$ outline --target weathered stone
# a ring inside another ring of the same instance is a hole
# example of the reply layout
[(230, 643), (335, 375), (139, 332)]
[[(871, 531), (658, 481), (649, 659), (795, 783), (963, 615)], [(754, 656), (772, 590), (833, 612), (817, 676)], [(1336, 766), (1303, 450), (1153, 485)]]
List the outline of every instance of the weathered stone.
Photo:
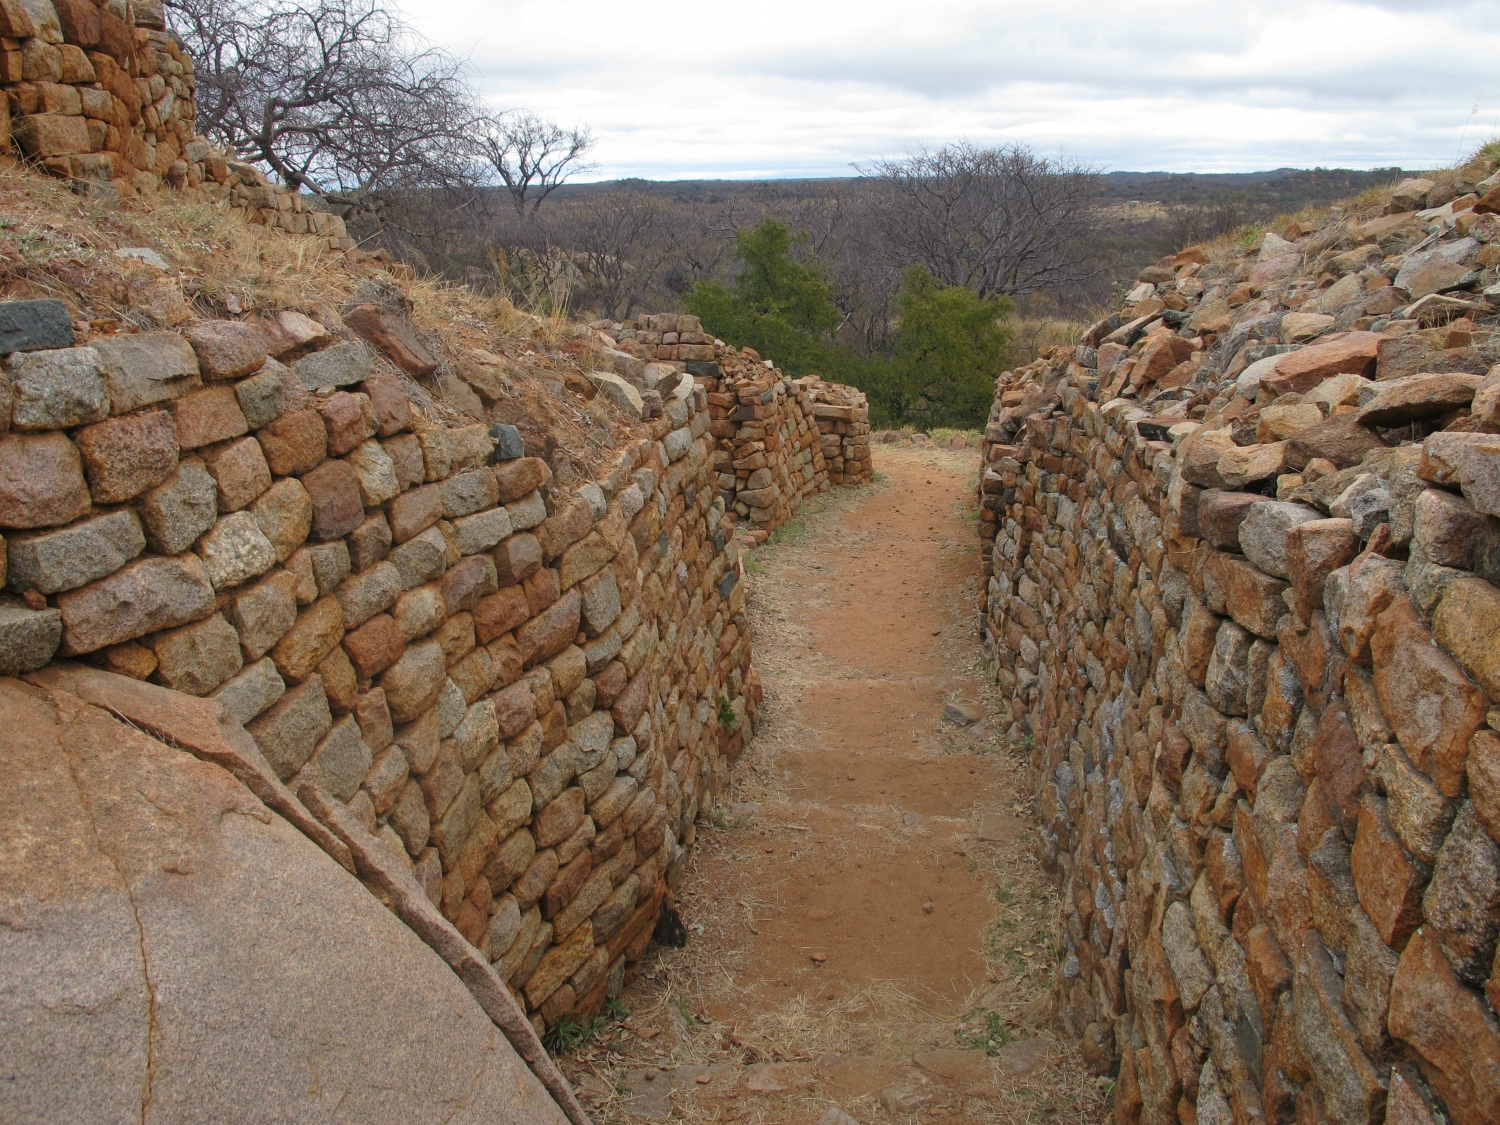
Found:
[(492, 555), (495, 561), (498, 581), (501, 586), (509, 586), (524, 581), (540, 568), (543, 560), (541, 547), (537, 537), (528, 533), (522, 533), (511, 536), (498, 544)]
[(216, 320), (196, 323), (187, 328), (184, 334), (191, 345), (204, 376), (212, 382), (239, 378), (260, 370), (267, 358), (270, 343), (264, 330), (253, 322)]
[(352, 715), (347, 715), (334, 723), (327, 735), (320, 741), (300, 775), (301, 780), (314, 780), (334, 796), (343, 801), (353, 798), (371, 765), (372, 754), (363, 741), (357, 722)]
[(1332, 375), (1352, 373), (1368, 377), (1373, 375), (1381, 334), (1370, 332), (1350, 332), (1340, 339), (1310, 346), (1280, 356), (1277, 360), (1274, 373), (1261, 379), (1261, 386), (1275, 395), (1307, 392)]
[(358, 447), (376, 432), (377, 423), (367, 395), (339, 390), (323, 401), (318, 408), (326, 429), (329, 456), (340, 456)]
[(1290, 578), (1287, 540), (1289, 532), (1299, 525), (1320, 519), (1320, 512), (1300, 504), (1263, 500), (1250, 506), (1239, 528), (1239, 545), (1248, 559), (1265, 572), (1279, 578)]
[(217, 504), (219, 512), (236, 512), (246, 507), (272, 487), (272, 475), (261, 448), (255, 439), (248, 437), (201, 451), (208, 473), (215, 479)]
[(1488, 694), (1491, 699), (1500, 699), (1500, 590), (1480, 578), (1460, 578), (1447, 586), (1433, 619), (1433, 631), (1439, 645), (1453, 655)]
[(98, 353), (91, 348), (71, 348), (57, 350), (22, 352), (13, 356), (7, 366), (12, 385), (12, 428), (17, 431), (64, 429), (104, 420), (110, 413), (110, 400)]
[(134, 512), (122, 510), (88, 520), (60, 530), (11, 539), (8, 544), (8, 576), (11, 587), (18, 590), (35, 590), (45, 595), (73, 589), (114, 572), (141, 553), (147, 542)]
[(265, 459), (272, 472), (279, 476), (303, 475), (311, 471), (327, 459), (327, 434), (321, 417), (315, 409), (288, 410), (257, 431), (256, 438), (262, 448)]
[(215, 614), (201, 621), (165, 632), (156, 637), (152, 646), (158, 661), (158, 673), (166, 684), (175, 690), (197, 696), (206, 695), (240, 670), (242, 661), (238, 634), (221, 614)]
[(271, 660), (265, 657), (244, 667), (240, 672), (211, 693), (212, 697), (224, 705), (235, 719), (242, 724), (248, 724), (277, 702), (286, 693), (285, 685)]
[(1376, 395), (1357, 412), (1360, 423), (1367, 426), (1389, 427), (1441, 415), (1459, 407), (1468, 406), (1481, 381), (1478, 376), (1454, 373), (1450, 374), (1419, 374), (1378, 384)]
[(318, 666), (339, 644), (343, 636), (342, 611), (336, 598), (330, 595), (321, 598), (301, 613), (294, 624), (275, 645), (271, 654), (279, 671), (286, 680), (299, 682), (312, 675)]
[(173, 332), (113, 335), (98, 337), (90, 345), (98, 355), (106, 376), (113, 412), (120, 414), (177, 397), (201, 386), (198, 363), (192, 348), (184, 337)]
[(176, 399), (172, 404), (173, 419), (179, 445), (183, 449), (195, 449), (201, 446), (245, 435), (249, 427), (233, 390), (226, 387), (216, 387), (194, 392)]
[(1316, 1081), (1330, 1125), (1361, 1125), (1375, 1118), (1383, 1104), (1385, 1091), (1377, 1071), (1361, 1047), (1358, 1033), (1341, 1006), (1341, 981), (1315, 931), (1310, 931), (1297, 966), (1292, 989), (1295, 1026), (1302, 1053)]
[(1436, 645), (1408, 597), (1398, 597), (1381, 614), (1370, 647), (1382, 707), (1396, 735), (1417, 768), (1431, 774), (1439, 791), (1452, 798), (1462, 791), (1470, 737), (1484, 720), (1486, 697), (1471, 684), (1457, 663)]
[(1414, 512), (1414, 538), (1424, 549), (1429, 560), (1438, 566), (1468, 568), (1473, 565), (1475, 550), (1489, 520), (1463, 498), (1439, 489), (1425, 489), (1418, 497)]
[(1271, 638), (1275, 636), (1277, 623), (1287, 610), (1281, 595), (1287, 587), (1286, 583), (1265, 574), (1244, 558), (1220, 552), (1211, 552), (1199, 568), (1206, 598), (1211, 608), (1228, 614), (1244, 627), (1260, 636)]
[(249, 378), (237, 382), (234, 387), (236, 401), (249, 430), (258, 430), (272, 423), (288, 409), (288, 402), (280, 365), (273, 361), (268, 368)]
[(1462, 803), (1451, 831), (1439, 851), (1423, 901), (1426, 935), (1440, 946), (1456, 977), (1465, 984), (1480, 988), (1490, 976), (1500, 932), (1500, 844), (1493, 839), (1477, 815), (1473, 802)]
[(32, 610), (21, 606), (0, 604), (0, 675), (14, 676), (40, 668), (51, 660), (62, 638), (63, 622), (59, 611), (51, 608)]
[(393, 720), (398, 723), (410, 722), (436, 703), (447, 681), (446, 664), (442, 648), (434, 640), (412, 644), (399, 659), (382, 674), (381, 683)]
[(524, 664), (530, 666), (555, 655), (571, 644), (578, 630), (581, 608), (581, 598), (577, 590), (571, 590), (547, 609), (516, 630), (516, 639), (521, 649)]
[(342, 387), (362, 382), (371, 375), (371, 357), (363, 342), (356, 341), (338, 344), (306, 356), (291, 365), (304, 387), (311, 391), (324, 387)]
[(0, 528), (44, 528), (67, 524), (87, 513), (90, 506), (90, 493), (85, 483), (78, 449), (63, 433), (54, 433), (32, 436), (8, 435), (0, 438)]
[(311, 539), (321, 542), (339, 538), (356, 529), (364, 521), (364, 510), (358, 477), (345, 461), (333, 460), (325, 462), (303, 476), (302, 482), (312, 503)]
[(277, 571), (229, 600), (225, 614), (240, 636), (240, 642), (250, 660), (258, 660), (268, 652), (297, 620), (296, 579), (285, 571)]
[(1445, 1103), (1456, 1125), (1480, 1125), (1500, 1119), (1500, 1023), (1479, 995), (1464, 988), (1455, 977), (1437, 941), (1423, 927), (1412, 937), (1401, 959), (1391, 989), (1389, 1023), (1391, 1034), (1415, 1053), (1429, 1082)]
[(1338, 470), (1359, 465), (1371, 451), (1385, 448), (1385, 444), (1376, 433), (1360, 423), (1358, 416), (1353, 412), (1335, 413), (1325, 421), (1300, 431), (1288, 440), (1286, 461), (1291, 469), (1300, 471), (1317, 459), (1329, 460)]
[(74, 347), (75, 338), (67, 306), (60, 300), (49, 299), (45, 300), (25, 300), (0, 302), (0, 354)]
[[(1456, 810), (1456, 804), (1444, 796), (1427, 776), (1414, 768), (1400, 745), (1386, 745), (1377, 764), (1377, 775), (1385, 789), (1388, 800), (1387, 810), (1393, 827), (1403, 846), (1423, 863), (1432, 864), (1451, 826)], [(1472, 778), (1474, 769), (1471, 754), (1469, 773)]]
[(216, 590), (231, 588), (265, 572), (277, 563), (276, 551), (261, 530), (253, 515), (247, 512), (236, 512), (221, 518), (199, 543), (198, 552), (202, 558), (205, 571)]
[(1354, 880), (1361, 905), (1386, 944), (1399, 951), (1422, 921), (1422, 895), (1429, 873), (1406, 854), (1390, 824), (1384, 800), (1369, 794), (1360, 809), (1351, 860)]
[(146, 558), (133, 562), (106, 578), (57, 596), (64, 626), (63, 649), (68, 655), (77, 655), (202, 618), (213, 610), (214, 591), (201, 562), (193, 555), (185, 555), (169, 558)]
[(468, 557), (445, 573), (439, 583), (447, 613), (451, 615), (471, 608), (486, 595), (494, 592), (497, 587), (493, 560), (486, 555)]
[(499, 490), (499, 502), (508, 505), (520, 500), (549, 482), (552, 475), (548, 466), (541, 458), (524, 457), (496, 467), (493, 474)]
[(336, 596), (343, 612), (344, 629), (351, 630), (395, 604), (402, 591), (400, 572), (393, 563), (387, 560), (345, 580), (337, 589)]
[(89, 482), (90, 493), (96, 503), (120, 503), (164, 481), (178, 465), (178, 449), (170, 415), (162, 410), (107, 420), (87, 427), (77, 434), (76, 441)]

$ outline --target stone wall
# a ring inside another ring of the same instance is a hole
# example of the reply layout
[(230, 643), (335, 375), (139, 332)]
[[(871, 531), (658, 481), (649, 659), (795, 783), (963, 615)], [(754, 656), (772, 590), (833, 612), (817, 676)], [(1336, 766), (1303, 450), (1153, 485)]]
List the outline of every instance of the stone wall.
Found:
[(1115, 1123), (1448, 1122), (1470, 1125), (1500, 1120), (1500, 977), (1495, 962), (1500, 913), (1500, 596), (1500, 368), (1494, 331), (1500, 196), (1491, 167), (1401, 185), (1383, 214), (1337, 208), (1323, 223), (1289, 224), (1255, 244), (1198, 247), (1144, 270), (1127, 308), (1094, 328), (1079, 348), (1058, 348), (998, 381), (979, 487), (987, 589), (982, 642), (1010, 709), (1012, 742), (1028, 749), (1043, 859), (1058, 878), (1063, 908), (1056, 993), (1060, 1015), (1099, 1071), (1115, 1074)]
[(617, 376), (642, 393), (648, 415), (650, 395), (665, 381), (685, 372), (706, 392), (716, 446), (711, 457), (728, 523), (741, 525), (757, 541), (788, 521), (805, 498), (826, 490), (832, 484), (863, 484), (872, 480), (867, 399), (855, 388), (822, 381), (814, 376), (791, 380), (749, 348), (737, 349), (703, 332), (699, 318), (684, 314), (655, 314), (624, 322), (595, 321)]
[(178, 331), (78, 337), (60, 301), (0, 303), (0, 518), (7, 597), (0, 607), (0, 671), (14, 676), (66, 658), (219, 702), (249, 731), (278, 779), (376, 837), (495, 969), (539, 1028), (569, 1012), (596, 1012), (645, 951), (670, 877), (752, 724), (758, 692), (742, 610), (746, 593), (714, 480), (707, 392), (684, 379), (597, 480), (564, 492), (511, 426), (446, 428), (413, 405), (399, 376), (376, 374), (367, 345), (343, 326), (287, 310), (273, 318), (198, 322)]
[(5, 0), (0, 5), (0, 81), (0, 152), (16, 150), (48, 173), (71, 181), (80, 192), (125, 197), (175, 188), (184, 199), (224, 204), (244, 211), (251, 222), (324, 239), (329, 249), (354, 249), (341, 218), (328, 213), (310, 198), (271, 183), (257, 167), (227, 158), (196, 133), (194, 62), (166, 29), (160, 2), (113, 0), (98, 6), (91, 0)]

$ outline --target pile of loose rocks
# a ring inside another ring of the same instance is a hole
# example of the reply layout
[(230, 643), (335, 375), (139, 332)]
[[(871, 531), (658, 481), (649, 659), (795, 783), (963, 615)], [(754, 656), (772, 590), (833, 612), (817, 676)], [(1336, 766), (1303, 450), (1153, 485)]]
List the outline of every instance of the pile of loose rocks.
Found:
[(810, 377), (794, 380), (783, 375), (751, 348), (737, 349), (703, 332), (699, 317), (683, 314), (655, 314), (624, 322), (595, 321), (613, 370), (592, 375), (600, 390), (627, 408), (648, 417), (660, 410), (662, 396), (685, 393), (689, 378), (706, 392), (717, 447), (711, 455), (728, 522), (743, 524), (758, 541), (791, 518), (802, 500), (835, 484), (860, 484), (872, 480), (867, 400), (859, 390)]
[[(315, 789), (383, 842), (501, 976), (539, 1027), (598, 1010), (646, 948), (670, 877), (751, 728), (760, 686), (751, 665), (741, 572), (715, 485), (707, 394), (689, 381), (650, 424), (618, 438), (616, 459), (596, 480), (563, 490), (511, 425), (447, 427), (412, 402), (403, 376), (376, 373), (370, 348), (328, 309), (192, 323), (183, 330), (78, 337), (60, 301), (0, 303), (0, 527), (3, 539), (0, 672), (22, 675), (63, 656), (218, 702), (249, 731), (270, 769), (296, 794)], [(403, 333), (355, 304), (345, 314), (399, 357)]]
[(1093, 328), (1078, 348), (1058, 348), (998, 381), (978, 489), (987, 581), (983, 644), (1010, 705), (1015, 743), (1028, 747), (1044, 858), (1060, 879), (1064, 905), (1059, 1009), (1100, 1071), (1116, 1068), (1115, 1122), (1491, 1122), (1500, 1119), (1500, 641), (1500, 186), (1492, 166), (1474, 165), (1399, 184), (1385, 207), (1337, 207), (1325, 221), (1286, 225), (1251, 241), (1195, 247), (1144, 271), (1124, 310)]

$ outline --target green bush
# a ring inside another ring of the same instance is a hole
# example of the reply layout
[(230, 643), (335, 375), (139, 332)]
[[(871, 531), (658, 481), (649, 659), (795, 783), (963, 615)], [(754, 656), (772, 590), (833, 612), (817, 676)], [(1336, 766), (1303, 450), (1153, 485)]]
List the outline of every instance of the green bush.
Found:
[(715, 336), (752, 348), (793, 376), (812, 375), (857, 387), (869, 397), (872, 424), (879, 427), (904, 425), (982, 427), (988, 415), (995, 377), (1004, 369), (1009, 338), (1004, 322), (1013, 306), (1001, 298), (981, 299), (964, 287), (945, 287), (923, 269), (908, 269), (899, 301), (902, 321), (890, 354), (864, 354), (837, 342), (834, 334), (843, 317), (831, 300), (831, 288), (815, 267), (790, 258), (794, 235), (784, 224), (769, 219), (753, 229), (736, 233), (736, 256), (744, 268), (731, 288), (714, 281), (698, 282), (688, 296), (687, 307)]

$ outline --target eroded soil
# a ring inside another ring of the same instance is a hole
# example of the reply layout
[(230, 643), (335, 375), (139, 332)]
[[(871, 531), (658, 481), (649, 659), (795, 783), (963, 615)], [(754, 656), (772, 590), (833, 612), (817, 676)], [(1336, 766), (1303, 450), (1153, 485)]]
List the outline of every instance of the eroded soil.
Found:
[[(1071, 1044), (1057, 1040), (1046, 1015), (1056, 904), (1032, 856), (1023, 762), (1003, 746), (1004, 721), (987, 699), (973, 630), (979, 578), (970, 510), (975, 451), (878, 446), (876, 485), (819, 498), (748, 561), (755, 658), (767, 692), (756, 737), (698, 836), (676, 898), (690, 937), (685, 949), (655, 948), (611, 1018), (562, 1060), (598, 1120), (814, 1122), (834, 1108), (856, 1121), (1099, 1122), (1107, 1116), (1107, 1085), (1088, 1076)], [(977, 723), (957, 722), (951, 706), (968, 705)]]

